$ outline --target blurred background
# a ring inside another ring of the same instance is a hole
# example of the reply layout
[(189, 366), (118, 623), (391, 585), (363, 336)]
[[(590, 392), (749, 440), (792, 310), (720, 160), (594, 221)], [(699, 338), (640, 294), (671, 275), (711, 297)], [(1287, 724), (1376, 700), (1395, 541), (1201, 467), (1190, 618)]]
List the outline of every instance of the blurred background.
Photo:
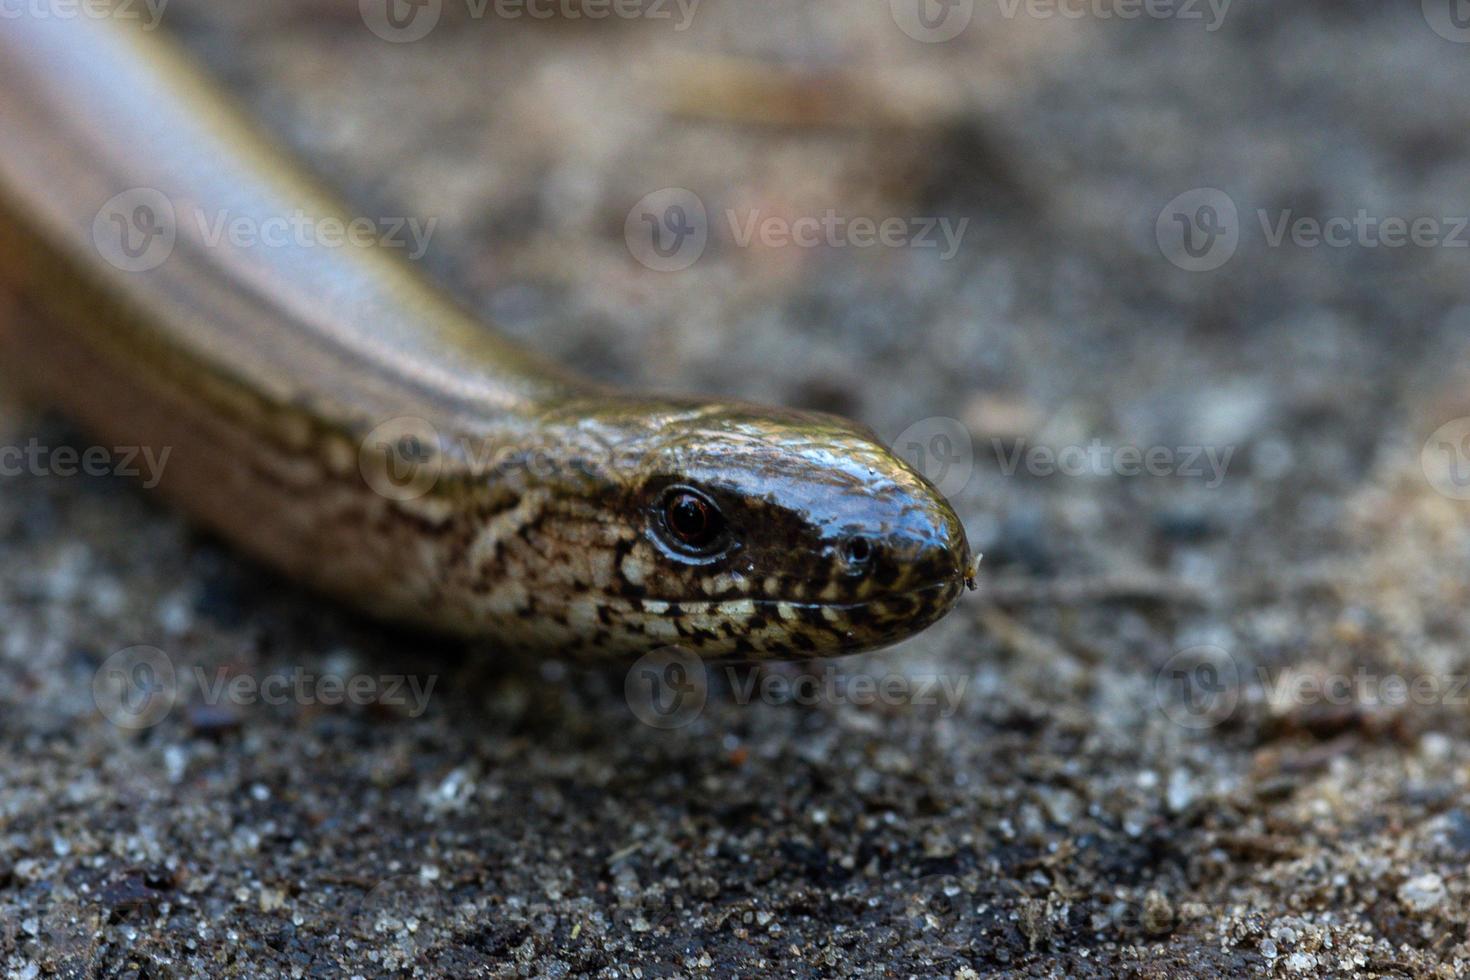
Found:
[[(942, 486), (985, 555), (980, 590), (939, 626), (898, 649), (828, 664), (710, 671), (700, 707), (672, 724), (650, 724), (619, 671), (503, 670), (425, 638), (390, 635), (253, 567), (119, 479), (7, 478), (1, 498), (0, 944), (9, 973), (546, 975), (1065, 976), (1460, 976), (1466, 971), (1470, 846), (1470, 306), (1470, 12), (1457, 0), (1396, 4), (1206, 0), (644, 0), (640, 3), (437, 0), (169, 0), (158, 25), (196, 55), (262, 123), (366, 215), (414, 217), (432, 231), (415, 262), (502, 331), (599, 379), (639, 388), (726, 395), (840, 412), (866, 422)], [(425, 710), (297, 704), (227, 708), (205, 703), (192, 676), (381, 672), (387, 664), (437, 681)], [(111, 652), (143, 642), (188, 665), (172, 712), (146, 730), (122, 730), (97, 711), (91, 680)], [(80, 440), (65, 422), (26, 405), (0, 412), (0, 443)], [(854, 678), (893, 683), (894, 697), (856, 696)]]

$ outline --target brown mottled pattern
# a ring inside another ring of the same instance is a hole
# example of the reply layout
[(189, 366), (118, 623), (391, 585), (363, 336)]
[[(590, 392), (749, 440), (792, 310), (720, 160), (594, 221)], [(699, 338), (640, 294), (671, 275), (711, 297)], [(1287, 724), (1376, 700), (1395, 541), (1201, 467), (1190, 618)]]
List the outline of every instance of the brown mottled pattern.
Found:
[[(0, 278), (11, 313), (0, 318), (0, 343), (28, 380), (105, 440), (172, 449), (161, 490), (187, 511), (269, 565), (380, 615), (495, 640), (501, 647), (595, 659), (628, 658), (671, 643), (708, 655), (754, 658), (826, 655), (894, 643), (942, 617), (963, 588), (970, 558), (959, 520), (929, 484), (860, 427), (836, 417), (743, 405), (638, 398), (584, 384), (490, 333), (383, 250), (360, 246), (249, 248), (204, 240), (198, 227), (181, 219), (173, 253), (148, 272), (128, 272), (107, 263), (93, 242), (93, 220), (111, 196), (138, 187), (259, 222), (300, 211), (318, 216), (348, 213), (267, 144), (171, 48), (119, 21), (20, 16), (0, 38)], [(404, 418), (426, 424), (425, 455), (389, 460), (408, 481), (424, 476), (422, 492), (401, 496), (376, 492), (358, 465), (359, 451), (378, 426)], [(715, 553), (692, 555), (671, 537), (659, 510), (669, 488), (691, 488), (716, 509), (725, 526)]]

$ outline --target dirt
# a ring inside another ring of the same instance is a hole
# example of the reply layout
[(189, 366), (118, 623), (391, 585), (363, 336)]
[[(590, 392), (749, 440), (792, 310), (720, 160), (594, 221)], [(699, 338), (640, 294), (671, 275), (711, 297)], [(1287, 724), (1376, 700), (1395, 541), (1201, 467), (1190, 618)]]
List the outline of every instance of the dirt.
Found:
[[(1460, 499), (1470, 433), (1470, 307), (1465, 306), (1470, 50), (1435, 5), (1301, 4), (1153, 5), (978, 3), (966, 29), (942, 43), (903, 4), (703, 1), (691, 18), (515, 18), (450, 1), (425, 39), (393, 44), (371, 33), (353, 4), (173, 0), (162, 23), (363, 215), (434, 222), (421, 266), (508, 334), (608, 382), (837, 410), (867, 422), (943, 484), (985, 558), (979, 590), (933, 630), (891, 651), (823, 663), (706, 669), (688, 689), (643, 693), (661, 674), (523, 664), (362, 620), (233, 555), (120, 472), (67, 476), (55, 451), (90, 449), (86, 436), (38, 406), (6, 403), (0, 443), (50, 454), (3, 477), (0, 578), (0, 956), (8, 976), (1341, 976), (1470, 976), (1466, 900), (1470, 893), (1470, 501)], [(681, 187), (705, 210), (708, 245), (686, 268), (660, 272), (637, 233), (647, 194)], [(864, 245), (860, 219), (897, 219), (894, 243)], [(117, 681), (142, 682), (143, 700), (108, 700)], [(803, 217), (820, 245), (782, 238)], [(1422, 233), (1395, 246), (1395, 220)]]

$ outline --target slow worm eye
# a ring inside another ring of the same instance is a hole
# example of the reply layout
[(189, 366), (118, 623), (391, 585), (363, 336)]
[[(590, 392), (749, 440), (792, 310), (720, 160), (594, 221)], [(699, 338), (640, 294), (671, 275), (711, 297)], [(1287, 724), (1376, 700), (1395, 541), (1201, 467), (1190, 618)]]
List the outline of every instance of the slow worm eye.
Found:
[(660, 508), (662, 529), (669, 544), (679, 551), (694, 555), (707, 555), (713, 553), (723, 543), (725, 522), (719, 508), (704, 494), (686, 487), (674, 487), (664, 494)]

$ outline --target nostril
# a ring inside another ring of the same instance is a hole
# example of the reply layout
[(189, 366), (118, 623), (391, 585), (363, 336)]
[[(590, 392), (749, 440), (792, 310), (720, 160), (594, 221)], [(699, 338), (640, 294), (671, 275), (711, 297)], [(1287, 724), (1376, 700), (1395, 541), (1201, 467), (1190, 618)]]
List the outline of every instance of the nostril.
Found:
[(849, 565), (858, 568), (865, 566), (871, 561), (874, 551), (874, 546), (868, 538), (860, 535), (848, 538), (844, 546), (844, 557)]

